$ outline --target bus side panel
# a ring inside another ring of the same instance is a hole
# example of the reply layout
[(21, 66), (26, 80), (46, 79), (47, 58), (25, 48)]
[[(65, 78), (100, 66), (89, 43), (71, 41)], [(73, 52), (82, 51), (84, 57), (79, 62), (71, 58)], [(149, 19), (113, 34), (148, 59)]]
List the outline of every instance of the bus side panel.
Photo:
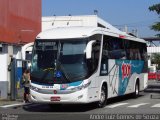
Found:
[(91, 79), (91, 83), (88, 89), (88, 98), (89, 102), (91, 102), (98, 101), (100, 98), (100, 89), (101, 91), (100, 86), (102, 82), (104, 80), (100, 77), (98, 72), (94, 73), (88, 80), (90, 81)]
[(136, 60), (116, 60), (116, 65), (119, 66), (119, 80), (118, 95), (124, 95), (131, 92), (134, 92), (135, 84), (134, 84), (139, 76), (142, 72), (143, 67), (144, 65), (144, 61)]
[(140, 76), (136, 73), (134, 73), (134, 75), (133, 73), (129, 79), (128, 84), (128, 88), (127, 86), (125, 94), (133, 93), (135, 90), (136, 79)]
[[(98, 87), (97, 91), (98, 89), (98, 97), (99, 95), (98, 99), (100, 99), (100, 94), (102, 85), (104, 84), (102, 83), (107, 83), (107, 91), (108, 95), (107, 93), (109, 99), (110, 98), (117, 96), (118, 84), (118, 80), (117, 79), (119, 78), (114, 79), (114, 80), (110, 78), (113, 78), (113, 76), (99, 76), (97, 80)], [(93, 91), (92, 92), (93, 94)]]
[(108, 62), (108, 76), (106, 77), (108, 86), (108, 98), (114, 97), (118, 96), (119, 80), (119, 66), (116, 65), (115, 60), (111, 59), (109, 59)]
[(88, 95), (87, 98), (89, 103), (96, 101), (100, 100), (99, 99), (100, 89), (99, 91), (98, 87), (89, 87), (88, 91)]
[(140, 79), (140, 91), (142, 91), (147, 88), (148, 84), (148, 74), (146, 73), (142, 73), (142, 75), (141, 73), (139, 77)]

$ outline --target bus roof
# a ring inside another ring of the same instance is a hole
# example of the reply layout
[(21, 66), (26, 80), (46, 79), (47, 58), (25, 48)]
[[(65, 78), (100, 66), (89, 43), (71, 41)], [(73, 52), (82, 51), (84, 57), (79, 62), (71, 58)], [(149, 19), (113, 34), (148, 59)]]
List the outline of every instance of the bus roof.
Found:
[(145, 42), (145, 41), (134, 36), (130, 35), (125, 32), (121, 31), (96, 15), (80, 15), (78, 16), (52, 16), (42, 17), (42, 31), (37, 37), (37, 38), (42, 39), (60, 39), (77, 38), (81, 38), (88, 37), (95, 34), (102, 34), (102, 33), (107, 35), (116, 37), (120, 37), (124, 39), (127, 39), (141, 42)]
[(105, 35), (117, 37), (125, 39), (129, 39), (130, 40), (142, 42), (146, 43), (146, 41), (142, 39), (140, 39), (134, 36), (132, 36), (126, 33), (119, 30), (118, 32), (116, 29), (116, 31), (105, 28), (97, 27), (84, 26), (76, 27), (72, 26), (74, 27), (59, 27), (46, 30), (40, 33), (37, 37), (37, 39), (62, 39), (79, 38), (84, 38), (89, 37), (95, 34), (101, 34), (103, 33)]
[(41, 39), (63, 39), (67, 38), (65, 39), (72, 38), (81, 38), (88, 37), (92, 35), (96, 32), (99, 33), (97, 32), (101, 31), (101, 28), (93, 27), (57, 27), (59, 28), (54, 28), (47, 30), (44, 31), (40, 33), (37, 37)]

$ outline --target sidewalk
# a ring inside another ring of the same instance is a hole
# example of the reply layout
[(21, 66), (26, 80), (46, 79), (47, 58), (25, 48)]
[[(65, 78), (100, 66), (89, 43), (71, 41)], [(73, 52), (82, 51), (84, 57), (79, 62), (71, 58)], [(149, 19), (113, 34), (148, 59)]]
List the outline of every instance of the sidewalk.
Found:
[[(26, 104), (23, 100), (23, 94), (24, 92), (23, 87), (22, 89), (18, 89), (17, 94), (16, 100), (2, 99), (0, 99), (0, 107), (4, 107), (7, 108), (5, 107), (16, 106), (14, 107), (18, 106), (21, 106)], [(28, 103), (27, 102), (27, 104), (28, 104)]]
[(148, 82), (148, 86), (147, 90), (150, 92), (156, 92), (160, 93), (160, 81), (154, 80), (149, 80)]
[(150, 98), (153, 99), (160, 99), (160, 81), (154, 80), (149, 80), (147, 89), (144, 91), (152, 94), (151, 95)]
[(0, 100), (0, 107), (6, 106), (9, 105), (22, 105), (24, 103), (23, 100), (14, 100), (16, 101), (8, 100)]

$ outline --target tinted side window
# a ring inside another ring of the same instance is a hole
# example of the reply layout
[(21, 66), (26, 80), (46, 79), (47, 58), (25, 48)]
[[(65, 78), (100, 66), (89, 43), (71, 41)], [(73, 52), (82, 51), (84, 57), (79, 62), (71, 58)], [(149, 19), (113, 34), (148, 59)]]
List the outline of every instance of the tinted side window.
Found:
[(100, 74), (103, 75), (109, 74), (108, 73), (108, 59), (126, 59), (126, 52), (124, 48), (125, 48), (124, 45), (124, 40), (117, 38), (109, 36), (104, 36), (103, 39), (103, 44), (102, 55), (101, 66), (101, 70)]
[(142, 60), (147, 60), (147, 47), (145, 43), (140, 43), (139, 46), (140, 44), (139, 49), (140, 47), (140, 52)]
[(109, 36), (104, 36), (103, 47), (103, 55), (107, 57), (109, 59), (126, 59), (126, 53), (124, 45), (124, 40), (117, 38)]
[(126, 47), (127, 59), (132, 60), (141, 60), (142, 58), (140, 51), (141, 47), (140, 46), (141, 43), (140, 43), (133, 41), (126, 40), (125, 45)]
[(147, 51), (147, 48), (145, 43), (142, 43), (134, 41), (125, 40), (125, 47), (127, 55), (127, 59), (130, 60), (146, 60), (147, 54), (146, 55)]

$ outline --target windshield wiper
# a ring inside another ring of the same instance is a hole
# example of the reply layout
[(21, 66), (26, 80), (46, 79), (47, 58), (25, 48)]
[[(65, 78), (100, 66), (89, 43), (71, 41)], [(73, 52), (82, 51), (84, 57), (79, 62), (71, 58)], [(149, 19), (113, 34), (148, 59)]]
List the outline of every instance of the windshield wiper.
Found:
[[(45, 78), (47, 77), (50, 71), (51, 70), (44, 70), (44, 73), (40, 80), (41, 81), (45, 82), (47, 80)], [(53, 83), (52, 82), (52, 84), (53, 84)]]
[[(61, 48), (61, 44), (59, 40), (58, 45), (57, 58), (55, 61), (55, 69), (56, 67), (55, 72), (59, 69), (60, 69), (63, 75), (68, 82), (71, 82), (70, 79), (69, 75), (67, 74), (65, 70), (61, 64), (59, 60), (60, 56)], [(58, 68), (58, 69), (57, 70), (57, 68)]]
[(69, 74), (68, 76), (68, 72), (67, 74), (64, 68), (58, 60), (56, 61), (57, 65), (57, 68), (59, 68), (55, 70), (57, 71), (59, 69), (60, 70), (67, 81), (71, 82), (70, 79)]

